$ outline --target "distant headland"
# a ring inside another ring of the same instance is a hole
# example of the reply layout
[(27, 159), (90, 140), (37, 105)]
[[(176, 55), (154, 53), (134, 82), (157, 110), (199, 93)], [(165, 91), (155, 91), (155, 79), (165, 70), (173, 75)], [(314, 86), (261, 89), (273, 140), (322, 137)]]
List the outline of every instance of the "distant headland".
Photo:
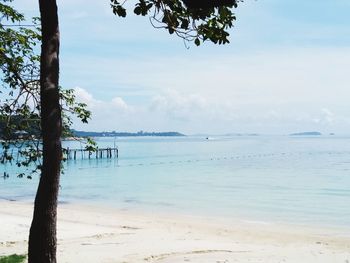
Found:
[(82, 131), (72, 130), (72, 132), (73, 136), (78, 137), (134, 137), (145, 136), (172, 137), (187, 136), (183, 134), (178, 132), (148, 132), (140, 131), (135, 133), (129, 132), (118, 132), (114, 131), (106, 132), (107, 131), (101, 132), (94, 132)]
[(316, 131), (312, 131), (310, 132), (305, 132), (293, 133), (289, 135), (291, 136), (320, 136), (323, 134), (321, 133)]

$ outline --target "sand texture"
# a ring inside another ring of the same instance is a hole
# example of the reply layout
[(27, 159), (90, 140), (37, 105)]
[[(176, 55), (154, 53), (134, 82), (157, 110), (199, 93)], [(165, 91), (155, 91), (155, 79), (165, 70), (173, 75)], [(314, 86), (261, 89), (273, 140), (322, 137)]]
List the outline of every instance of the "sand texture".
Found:
[[(201, 217), (145, 213), (79, 205), (64, 204), (59, 206), (58, 239), (58, 262), (75, 262), (132, 263), (145, 262), (170, 263), (179, 262), (202, 263), (229, 263), (233, 262), (248, 263), (260, 262), (265, 263), (338, 263), (350, 263), (350, 238), (338, 230), (322, 229), (282, 225), (254, 222), (234, 221), (206, 218)], [(0, 256), (15, 253), (26, 253), (29, 228), (32, 214), (32, 204), (19, 202), (0, 201)]]

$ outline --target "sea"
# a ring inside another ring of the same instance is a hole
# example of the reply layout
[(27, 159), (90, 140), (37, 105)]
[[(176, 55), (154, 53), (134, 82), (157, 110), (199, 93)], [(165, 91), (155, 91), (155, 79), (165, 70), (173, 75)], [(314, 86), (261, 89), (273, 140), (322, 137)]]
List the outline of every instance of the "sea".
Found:
[[(121, 209), (220, 217), (230, 219), (250, 220), (260, 222), (270, 222), (339, 227), (350, 230), (350, 136), (279, 136), (275, 135), (253, 136), (206, 136), (167, 137), (140, 137), (94, 138), (100, 148), (117, 146), (119, 150), (119, 157), (96, 159), (94, 154), (89, 158), (83, 158), (77, 153), (77, 160), (68, 160), (64, 165), (60, 186), (60, 203), (79, 203), (93, 205), (101, 205)], [(33, 201), (39, 179), (37, 175), (31, 179), (15, 177), (18, 168), (9, 164), (0, 166), (0, 176), (4, 171), (10, 174), (10, 178), (0, 178), (0, 199), (24, 201)], [(64, 141), (64, 147), (81, 149), (85, 146), (79, 141)]]

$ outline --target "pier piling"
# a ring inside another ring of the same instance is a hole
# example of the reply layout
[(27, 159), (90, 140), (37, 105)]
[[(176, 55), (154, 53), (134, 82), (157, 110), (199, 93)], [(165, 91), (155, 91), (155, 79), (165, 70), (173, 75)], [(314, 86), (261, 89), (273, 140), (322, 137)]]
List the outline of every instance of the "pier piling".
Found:
[(64, 154), (67, 160), (72, 159), (76, 160), (78, 156), (77, 155), (78, 152), (82, 153), (80, 155), (81, 159), (85, 159), (86, 155), (90, 160), (94, 152), (96, 153), (95, 154), (96, 159), (103, 159), (104, 157), (108, 159), (115, 158), (119, 158), (119, 151), (117, 147), (116, 148), (112, 148), (108, 147), (109, 148), (100, 148), (95, 151), (87, 150), (89, 149), (71, 149), (69, 148), (65, 149)]

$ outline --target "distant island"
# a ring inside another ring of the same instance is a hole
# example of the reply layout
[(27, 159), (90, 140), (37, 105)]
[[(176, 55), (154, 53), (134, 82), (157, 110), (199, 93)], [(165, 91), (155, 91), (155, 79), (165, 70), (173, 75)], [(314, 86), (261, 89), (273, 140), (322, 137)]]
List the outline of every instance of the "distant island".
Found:
[(310, 132), (306, 132), (294, 133), (290, 134), (290, 136), (321, 136), (322, 134), (322, 133), (314, 131)]
[(149, 136), (168, 137), (183, 136), (187, 136), (183, 134), (178, 132), (148, 132), (140, 131), (135, 133), (127, 132), (118, 132), (114, 131), (108, 132), (92, 132), (82, 131), (72, 130), (72, 135), (76, 137), (130, 137)]

